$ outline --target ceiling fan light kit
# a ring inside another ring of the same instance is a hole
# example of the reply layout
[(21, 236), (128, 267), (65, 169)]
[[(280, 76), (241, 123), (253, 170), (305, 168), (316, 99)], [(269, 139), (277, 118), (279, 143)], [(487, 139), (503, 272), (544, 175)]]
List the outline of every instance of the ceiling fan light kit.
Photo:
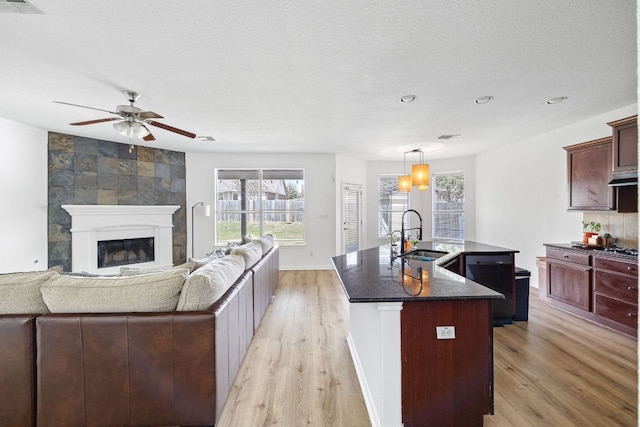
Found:
[(116, 115), (117, 117), (98, 119), (71, 123), (69, 125), (80, 126), (119, 120), (112, 125), (116, 131), (124, 136), (129, 138), (131, 146), (130, 151), (133, 146), (132, 140), (135, 138), (142, 139), (146, 141), (152, 141), (156, 139), (149, 130), (146, 125), (150, 125), (191, 138), (195, 138), (196, 134), (155, 121), (150, 119), (159, 119), (164, 117), (152, 111), (146, 111), (133, 105), (140, 96), (138, 92), (127, 90), (122, 92), (127, 98), (130, 104), (116, 106), (116, 111), (112, 111), (59, 101), (53, 101), (56, 103), (101, 111)]

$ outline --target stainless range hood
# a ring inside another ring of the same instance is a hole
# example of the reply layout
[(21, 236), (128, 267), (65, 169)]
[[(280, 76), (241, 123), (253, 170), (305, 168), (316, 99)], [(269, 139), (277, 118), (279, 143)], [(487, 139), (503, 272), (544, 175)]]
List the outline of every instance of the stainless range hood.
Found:
[(636, 185), (638, 184), (638, 180), (637, 173), (633, 173), (631, 174), (624, 174), (614, 175), (612, 180), (608, 184), (609, 186), (616, 187)]

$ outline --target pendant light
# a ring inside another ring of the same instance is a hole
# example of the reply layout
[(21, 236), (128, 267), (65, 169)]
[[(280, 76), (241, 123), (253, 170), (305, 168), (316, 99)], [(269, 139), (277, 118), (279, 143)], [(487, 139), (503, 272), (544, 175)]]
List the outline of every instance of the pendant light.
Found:
[(397, 183), (398, 192), (403, 192), (408, 193), (411, 189), (411, 175), (406, 174), (406, 154), (412, 151), (408, 151), (403, 153), (403, 173), (405, 174), (398, 177), (398, 185)]
[[(423, 153), (421, 149), (415, 149), (404, 152), (403, 171), (404, 175), (398, 177), (398, 192), (410, 192), (412, 186), (416, 186), (420, 190), (427, 190), (429, 187), (429, 178), (430, 172), (429, 165), (424, 163)], [(406, 153), (419, 153), (419, 163), (412, 165), (410, 175), (406, 174)]]
[(430, 172), (429, 165), (424, 163), (424, 156), (422, 150), (416, 149), (420, 154), (419, 158), (420, 163), (412, 165), (411, 172), (411, 180), (412, 186), (417, 186), (421, 190), (427, 190), (430, 182), (429, 179)]

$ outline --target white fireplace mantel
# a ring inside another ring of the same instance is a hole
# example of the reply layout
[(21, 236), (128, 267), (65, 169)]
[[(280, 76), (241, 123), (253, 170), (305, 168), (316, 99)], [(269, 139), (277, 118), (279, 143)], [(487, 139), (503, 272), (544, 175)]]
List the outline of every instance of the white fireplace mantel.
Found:
[(179, 209), (180, 205), (146, 205), (142, 206), (132, 205), (61, 205), (72, 216), (72, 271), (77, 272), (85, 272), (105, 274), (119, 273), (119, 267), (98, 268), (97, 241), (153, 237), (155, 250), (154, 261), (136, 264), (134, 266), (144, 268), (172, 265), (173, 261), (173, 245), (172, 241), (173, 213)]

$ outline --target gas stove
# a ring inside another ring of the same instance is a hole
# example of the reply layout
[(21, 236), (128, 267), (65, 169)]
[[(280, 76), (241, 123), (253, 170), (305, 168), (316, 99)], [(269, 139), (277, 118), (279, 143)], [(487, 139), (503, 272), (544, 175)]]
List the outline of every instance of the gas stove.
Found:
[(638, 249), (633, 248), (629, 248), (617, 247), (614, 246), (610, 247), (605, 247), (601, 249), (595, 249), (595, 251), (603, 253), (614, 254), (619, 254), (631, 256), (638, 256)]

